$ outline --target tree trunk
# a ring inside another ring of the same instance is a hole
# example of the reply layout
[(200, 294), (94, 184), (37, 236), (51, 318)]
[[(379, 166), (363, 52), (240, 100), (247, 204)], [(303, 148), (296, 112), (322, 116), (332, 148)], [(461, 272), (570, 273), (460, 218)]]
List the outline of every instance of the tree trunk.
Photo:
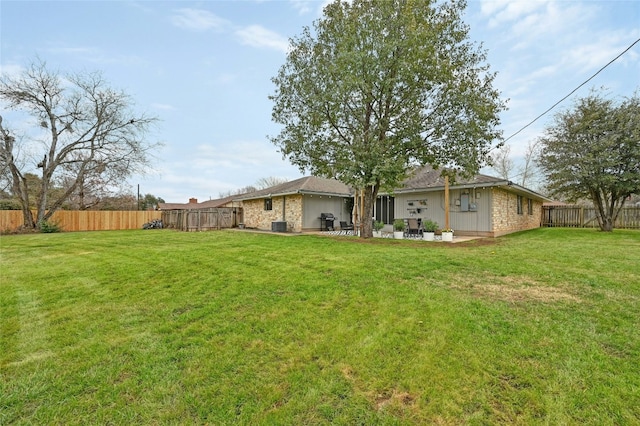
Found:
[(369, 238), (373, 237), (373, 224), (374, 210), (375, 200), (377, 196), (379, 185), (372, 185), (363, 190), (364, 194), (363, 208), (364, 212), (361, 218), (361, 238)]
[(13, 183), (13, 192), (20, 197), (21, 205), (23, 216), (23, 227), (31, 229), (35, 228), (35, 224), (29, 203), (28, 188), (27, 179), (22, 176), (17, 170), (13, 164), (9, 165), (12, 173)]
[(23, 225), (28, 228), (34, 228), (35, 226), (29, 204), (28, 185), (27, 180), (22, 174), (15, 163), (13, 154), (15, 138), (6, 131), (2, 125), (2, 116), (0, 116), (0, 135), (2, 139), (2, 145), (0, 148), (0, 155), (2, 155), (11, 174), (11, 187), (14, 196), (18, 196), (20, 200), (23, 217)]
[(31, 212), (29, 200), (28, 184), (27, 180), (19, 171), (13, 162), (10, 162), (9, 167), (13, 178), (12, 187), (13, 191), (20, 199), (23, 216), (23, 226), (30, 229), (35, 228), (35, 224), (32, 212)]
[(596, 215), (601, 232), (613, 232), (613, 223), (609, 208), (609, 206), (605, 206), (605, 201), (601, 195), (599, 191), (591, 191), (593, 204), (596, 210)]

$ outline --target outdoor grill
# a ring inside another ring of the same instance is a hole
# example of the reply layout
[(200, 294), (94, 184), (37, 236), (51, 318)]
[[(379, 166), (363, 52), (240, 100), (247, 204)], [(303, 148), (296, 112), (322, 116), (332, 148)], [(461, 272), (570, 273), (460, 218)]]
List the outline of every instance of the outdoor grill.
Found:
[(333, 231), (334, 229), (334, 224), (335, 218), (333, 214), (331, 213), (321, 213), (320, 219), (321, 223), (321, 230), (326, 231)]

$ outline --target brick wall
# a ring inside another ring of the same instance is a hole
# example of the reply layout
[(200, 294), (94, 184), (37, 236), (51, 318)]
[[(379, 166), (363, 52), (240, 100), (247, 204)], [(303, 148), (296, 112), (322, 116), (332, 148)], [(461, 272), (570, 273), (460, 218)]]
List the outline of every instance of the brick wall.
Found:
[(284, 197), (272, 197), (272, 210), (264, 210), (265, 203), (264, 199), (252, 200), (243, 200), (244, 225), (249, 228), (255, 228), (265, 230), (271, 230), (271, 223), (274, 221), (279, 221), (283, 220), (283, 198), (285, 208), (284, 217), (288, 224), (288, 231), (300, 232), (302, 228), (302, 195), (291, 195)]
[(532, 213), (534, 214), (529, 214), (528, 207), (528, 197), (522, 196), (522, 214), (518, 214), (517, 209), (517, 195), (513, 193), (497, 188), (492, 188), (492, 225), (493, 235), (497, 236), (528, 229), (538, 228), (541, 222), (542, 206), (542, 201), (533, 200)]

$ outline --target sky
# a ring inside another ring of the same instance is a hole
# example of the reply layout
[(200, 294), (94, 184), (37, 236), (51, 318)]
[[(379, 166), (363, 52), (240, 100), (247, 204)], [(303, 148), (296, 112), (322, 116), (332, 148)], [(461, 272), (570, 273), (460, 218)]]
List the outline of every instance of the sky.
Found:
[[(290, 180), (306, 175), (282, 157), (268, 137), (277, 135), (281, 127), (271, 121), (272, 102), (267, 98), (276, 89), (271, 80), (286, 60), (288, 41), (321, 17), (326, 0), (184, 1), (57, 1), (1, 0), (0, 5), (0, 73), (17, 74), (37, 58), (44, 60), (48, 68), (65, 72), (101, 71), (111, 87), (123, 90), (135, 100), (136, 109), (161, 119), (147, 138), (165, 145), (155, 153), (154, 170), (143, 176), (133, 176), (128, 183), (130, 193), (153, 194), (169, 202), (184, 203), (193, 197), (202, 202), (256, 183), (260, 178), (275, 177)], [(494, 86), (508, 102), (508, 110), (501, 114), (501, 127), (505, 138), (514, 134), (592, 76), (640, 38), (640, 1), (469, 0), (463, 20), (470, 26), (470, 39), (487, 49), (487, 62), (497, 75)], [(551, 122), (554, 113), (570, 107), (575, 98), (587, 96), (592, 89), (604, 88), (612, 98), (631, 96), (640, 86), (640, 41), (548, 114), (508, 140), (513, 158), (518, 161), (529, 143), (536, 140)], [(4, 121), (3, 126), (18, 128), (24, 124)], [(6, 106), (0, 104), (0, 114), (7, 118)]]

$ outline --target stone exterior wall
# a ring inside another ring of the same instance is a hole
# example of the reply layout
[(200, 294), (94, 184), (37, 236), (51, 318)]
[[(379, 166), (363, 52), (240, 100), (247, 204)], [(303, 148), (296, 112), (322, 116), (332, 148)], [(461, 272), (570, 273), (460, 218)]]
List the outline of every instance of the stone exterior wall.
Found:
[[(288, 224), (287, 229), (292, 232), (301, 232), (302, 228), (302, 195), (291, 195), (283, 197), (281, 196), (272, 198), (272, 210), (265, 210), (265, 199), (249, 200), (243, 201), (244, 227), (265, 230), (271, 230), (273, 221), (279, 221), (286, 220)], [(283, 198), (285, 210), (283, 216)]]
[(513, 193), (497, 188), (492, 188), (492, 224), (493, 236), (498, 236), (514, 232), (540, 227), (542, 211), (542, 201), (533, 200), (532, 211), (533, 214), (529, 214), (528, 207), (528, 198), (522, 195), (522, 214), (518, 214), (517, 207), (517, 194)]

